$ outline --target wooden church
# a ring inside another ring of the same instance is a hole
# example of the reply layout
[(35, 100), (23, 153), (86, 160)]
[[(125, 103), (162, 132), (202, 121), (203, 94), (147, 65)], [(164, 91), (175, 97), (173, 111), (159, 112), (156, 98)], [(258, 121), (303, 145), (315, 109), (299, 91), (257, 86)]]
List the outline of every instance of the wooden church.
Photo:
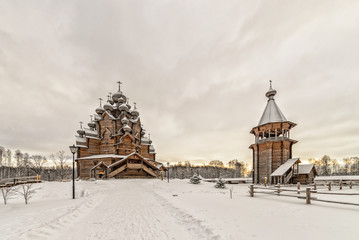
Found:
[(118, 92), (113, 94), (109, 93), (107, 102), (102, 106), (100, 97), (100, 106), (94, 111), (97, 113), (92, 116), (87, 128), (83, 128), (82, 123), (76, 137), (77, 155), (76, 161), (77, 165), (77, 174), (80, 179), (100, 178), (153, 178), (158, 176), (162, 170), (166, 170), (162, 163), (156, 162), (156, 154), (150, 138), (146, 136), (145, 130), (141, 124), (140, 115), (135, 102), (133, 108), (129, 103), (129, 99), (125, 96), (121, 90), (121, 82), (118, 82), (119, 86)]
[(264, 183), (265, 179), (266, 179), (268, 183), (293, 183), (300, 182), (304, 184), (312, 182), (316, 174), (315, 166), (310, 167), (301, 163), (300, 158), (292, 158), (292, 146), (298, 142), (290, 137), (290, 130), (297, 125), (296, 124), (287, 120), (275, 102), (274, 97), (277, 92), (272, 87), (271, 80), (270, 83), (270, 88), (265, 95), (268, 99), (267, 105), (257, 126), (256, 126), (249, 132), (255, 136), (255, 143), (250, 146), (253, 152), (253, 183), (257, 184)]

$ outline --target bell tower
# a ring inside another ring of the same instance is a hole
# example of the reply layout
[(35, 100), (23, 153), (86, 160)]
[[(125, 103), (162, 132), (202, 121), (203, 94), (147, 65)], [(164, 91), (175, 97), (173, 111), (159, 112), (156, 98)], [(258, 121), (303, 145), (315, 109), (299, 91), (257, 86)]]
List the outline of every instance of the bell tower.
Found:
[(270, 87), (265, 95), (268, 99), (266, 107), (258, 124), (249, 132), (255, 136), (255, 143), (249, 147), (253, 152), (253, 168), (254, 172), (253, 177), (253, 183), (257, 184), (260, 183), (264, 183), (266, 177), (269, 184), (272, 182), (270, 175), (281, 165), (291, 158), (292, 158), (292, 147), (297, 141), (290, 138), (290, 130), (297, 125), (296, 124), (287, 120), (275, 102), (274, 97), (276, 95), (277, 91), (272, 88), (272, 81), (270, 81)]

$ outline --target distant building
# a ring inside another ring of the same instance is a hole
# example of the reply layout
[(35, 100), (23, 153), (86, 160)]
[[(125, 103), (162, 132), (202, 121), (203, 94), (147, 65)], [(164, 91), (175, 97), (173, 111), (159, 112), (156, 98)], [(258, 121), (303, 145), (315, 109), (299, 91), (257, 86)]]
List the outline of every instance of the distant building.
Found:
[(77, 163), (77, 173), (80, 179), (99, 178), (136, 178), (157, 177), (161, 170), (165, 170), (164, 166), (160, 163), (156, 161), (156, 154), (150, 138), (145, 136), (145, 129), (142, 127), (138, 109), (135, 102), (132, 111), (129, 101), (120, 89), (120, 81), (119, 84), (119, 91), (112, 95), (110, 94), (106, 103), (102, 107), (100, 98), (100, 106), (96, 109), (96, 113), (88, 125), (89, 128), (83, 128), (81, 123), (80, 130), (77, 131), (76, 142), (78, 149), (76, 161)]
[[(251, 132), (255, 137), (255, 143), (250, 146), (253, 152), (253, 182), (257, 184), (262, 183), (267, 179), (268, 183), (293, 183), (298, 177), (298, 167), (301, 162), (298, 158), (292, 158), (292, 147), (297, 141), (290, 138), (290, 130), (297, 125), (296, 124), (287, 120), (275, 102), (274, 97), (277, 93), (270, 83), (270, 88), (265, 95), (268, 99), (267, 105), (257, 126), (252, 129)], [(302, 181), (308, 181), (306, 179)]]

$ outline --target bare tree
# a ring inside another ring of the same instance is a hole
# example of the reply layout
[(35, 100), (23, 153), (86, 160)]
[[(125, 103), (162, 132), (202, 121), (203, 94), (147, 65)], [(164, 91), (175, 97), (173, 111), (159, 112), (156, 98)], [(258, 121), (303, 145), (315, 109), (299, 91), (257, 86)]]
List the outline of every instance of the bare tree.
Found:
[(16, 150), (15, 152), (16, 166), (18, 167), (22, 166), (23, 152), (22, 154), (21, 150)]
[(331, 162), (331, 158), (327, 155), (325, 155), (320, 159), (323, 171), (323, 175), (325, 176), (329, 176), (331, 172), (330, 170), (331, 170), (329, 166), (330, 166)]
[(12, 152), (9, 148), (6, 152), (7, 164), (8, 168), (9, 167), (13, 164), (11, 164), (12, 156)]
[(43, 171), (44, 166), (47, 161), (46, 157), (39, 155), (32, 155), (31, 158), (32, 161), (30, 163), (34, 170), (37, 175), (41, 175)]
[(223, 167), (224, 165), (222, 161), (218, 160), (214, 160), (210, 161), (208, 165), (216, 167)]
[(0, 147), (0, 168), (3, 164), (3, 158), (5, 154), (5, 148), (1, 146)]
[(31, 165), (30, 164), (30, 157), (28, 153), (24, 153), (23, 155), (23, 159), (22, 166), (24, 166), (26, 170), (26, 176), (29, 176), (29, 169)]
[(26, 184), (21, 184), (19, 190), (18, 188), (17, 192), (24, 197), (25, 203), (26, 204), (28, 204), (28, 201), (33, 197), (36, 192), (36, 189), (32, 189), (32, 185), (34, 184), (30, 183), (24, 183)]
[(68, 171), (68, 168), (66, 163), (68, 160), (67, 156), (65, 156), (65, 151), (62, 150), (56, 153), (57, 154), (52, 154), (50, 155), (50, 159), (52, 159), (55, 165), (56, 172), (60, 177), (61, 180), (63, 180)]
[(1, 188), (1, 192), (3, 197), (4, 203), (6, 205), (8, 200), (11, 196), (12, 195), (15, 193), (15, 190), (13, 186), (7, 185), (9, 186), (5, 186)]

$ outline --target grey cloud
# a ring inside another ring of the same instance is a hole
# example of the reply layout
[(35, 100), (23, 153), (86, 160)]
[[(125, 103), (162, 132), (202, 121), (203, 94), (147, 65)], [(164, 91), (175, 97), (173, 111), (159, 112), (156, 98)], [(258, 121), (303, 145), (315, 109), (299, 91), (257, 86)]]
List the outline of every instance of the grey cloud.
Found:
[(328, 154), (336, 158), (359, 155), (356, 122), (359, 116), (358, 89), (359, 37), (357, 15), (359, 5), (357, 1), (319, 1), (310, 3), (299, 1), (225, 1), (104, 1), (81, 1), (4, 1), (0, 8), (0, 89), (2, 117), (0, 127), (0, 144), (9, 148), (49, 154), (68, 147), (72, 143), (79, 121), (87, 121), (98, 105), (97, 99), (117, 90), (116, 81), (122, 80), (125, 94), (138, 104), (142, 121), (153, 140), (160, 160), (167, 161), (183, 161), (188, 160), (205, 161), (216, 159), (226, 161), (236, 158), (251, 162), (251, 152), (247, 147), (254, 141), (249, 132), (258, 122), (265, 107), (269, 79), (273, 80), (277, 92), (276, 100), (286, 118), (298, 124), (290, 136), (300, 141), (294, 148), (294, 155), (303, 159)]

